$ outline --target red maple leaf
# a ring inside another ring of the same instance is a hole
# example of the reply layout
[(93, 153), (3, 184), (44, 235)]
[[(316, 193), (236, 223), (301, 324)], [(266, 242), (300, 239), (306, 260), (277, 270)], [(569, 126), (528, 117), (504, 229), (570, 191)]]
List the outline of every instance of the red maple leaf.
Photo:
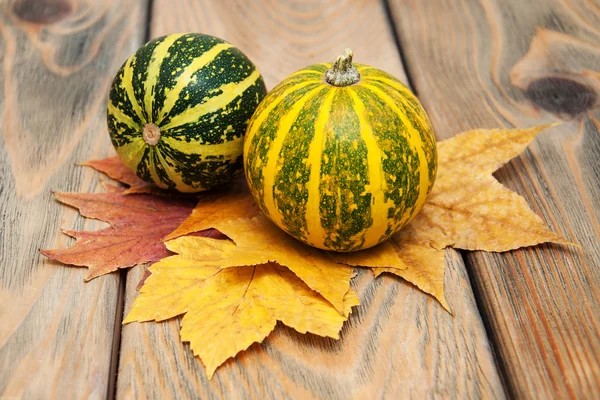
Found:
[(121, 268), (127, 268), (141, 263), (157, 261), (171, 254), (164, 245), (163, 239), (183, 222), (190, 214), (197, 202), (196, 197), (165, 197), (143, 194), (127, 195), (125, 190), (115, 188), (113, 192), (101, 193), (55, 193), (57, 199), (61, 202), (77, 208), (83, 216), (108, 222), (111, 226), (105, 229), (89, 232), (63, 231), (78, 240), (74, 245), (66, 249), (42, 250), (42, 254), (63, 263), (88, 267), (89, 271), (85, 278), (86, 281)]

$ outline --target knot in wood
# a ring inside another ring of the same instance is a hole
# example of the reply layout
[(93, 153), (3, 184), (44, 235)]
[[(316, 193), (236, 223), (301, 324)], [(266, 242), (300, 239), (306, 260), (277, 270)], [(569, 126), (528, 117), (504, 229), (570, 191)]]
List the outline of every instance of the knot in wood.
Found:
[(20, 19), (29, 23), (42, 24), (52, 24), (68, 16), (72, 11), (72, 6), (68, 0), (17, 0), (13, 7), (14, 14)]
[(584, 113), (595, 105), (597, 98), (597, 93), (591, 88), (583, 84), (570, 79), (559, 77), (548, 77), (534, 80), (527, 88), (525, 92), (526, 97), (541, 108), (549, 112), (557, 114), (567, 114), (573, 117), (578, 115)]

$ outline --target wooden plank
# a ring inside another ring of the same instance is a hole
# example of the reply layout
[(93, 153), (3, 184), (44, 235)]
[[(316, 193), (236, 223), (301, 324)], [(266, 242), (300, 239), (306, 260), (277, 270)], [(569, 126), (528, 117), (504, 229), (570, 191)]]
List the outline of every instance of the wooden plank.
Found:
[(78, 217), (76, 211), (60, 205), (54, 200), (51, 191), (93, 191), (99, 189), (97, 174), (74, 165), (78, 162), (107, 155), (110, 149), (105, 119), (105, 104), (113, 73), (142, 39), (144, 10), (139, 2), (103, 2), (83, 1), (77, 3), (59, 0), (17, 0), (0, 4), (0, 108), (0, 213), (1, 217), (0, 286), (0, 398), (103, 398), (107, 397), (114, 327), (120, 315), (117, 305), (120, 278), (117, 273), (84, 284), (84, 269), (67, 267), (51, 262), (39, 254), (39, 248), (65, 247), (70, 241), (58, 228), (93, 229), (101, 225)]
[(583, 1), (460, 0), (446, 1), (391, 1), (391, 8), (411, 77), (440, 137), (449, 137), (463, 130), (479, 127), (526, 127), (555, 120), (553, 113), (566, 120), (563, 125), (538, 138), (527, 152), (495, 174), (505, 185), (526, 197), (534, 210), (546, 220), (551, 228), (582, 245), (578, 249), (547, 245), (501, 254), (470, 253), (467, 260), (475, 290), (511, 394), (517, 397), (540, 398), (585, 398), (600, 392), (600, 215), (600, 146), (598, 100), (600, 60), (600, 8), (597, 2)]
[[(279, 325), (264, 343), (254, 345), (218, 370), (213, 380), (208, 381), (200, 363), (179, 340), (179, 318), (162, 323), (128, 324), (123, 330), (117, 394), (122, 397), (176, 398), (371, 398), (474, 397), (504, 398), (504, 393), (461, 259), (454, 253), (448, 253), (450, 264), (446, 278), (447, 296), (456, 313), (453, 317), (431, 298), (394, 276), (373, 280), (370, 272), (364, 271), (354, 280), (363, 302), (345, 326), (340, 342), (298, 333)], [(176, 31), (194, 30), (220, 36), (236, 44), (258, 65), (270, 87), (297, 69), (313, 63), (333, 60), (347, 45), (353, 49), (357, 61), (379, 66), (404, 79), (404, 74), (382, 5), (377, 1), (313, 2), (182, 1), (175, 8), (166, 0), (155, 1), (151, 28), (153, 36)], [(134, 289), (141, 276), (141, 269), (128, 273), (126, 289), (126, 313), (137, 294)]]

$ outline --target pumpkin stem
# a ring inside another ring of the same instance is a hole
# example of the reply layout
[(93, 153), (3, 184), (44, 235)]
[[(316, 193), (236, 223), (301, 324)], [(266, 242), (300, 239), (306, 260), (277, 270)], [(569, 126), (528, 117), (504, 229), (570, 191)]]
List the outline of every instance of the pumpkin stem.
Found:
[(324, 81), (332, 85), (340, 87), (352, 85), (360, 81), (360, 75), (357, 69), (353, 66), (352, 61), (353, 54), (351, 49), (347, 48), (345, 50), (345, 55), (339, 56), (332, 67), (325, 72)]
[(161, 132), (159, 127), (152, 123), (146, 123), (143, 128), (142, 135), (144, 140), (148, 145), (155, 146), (158, 142), (161, 136)]

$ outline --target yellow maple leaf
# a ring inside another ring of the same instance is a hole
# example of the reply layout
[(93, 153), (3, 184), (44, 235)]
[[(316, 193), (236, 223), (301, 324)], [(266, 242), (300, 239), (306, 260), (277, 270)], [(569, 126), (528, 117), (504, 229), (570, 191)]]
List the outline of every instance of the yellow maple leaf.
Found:
[(448, 246), (468, 250), (480, 250), (500, 252), (547, 242), (570, 244), (567, 240), (549, 230), (541, 218), (531, 210), (525, 199), (500, 184), (491, 174), (525, 149), (539, 133), (553, 124), (526, 129), (498, 130), (473, 130), (458, 135), (448, 140), (440, 142), (438, 146), (439, 166), (436, 184), (423, 210), (411, 223), (412, 235), (427, 236), (429, 243), (440, 250)]
[(190, 216), (174, 231), (164, 238), (165, 241), (191, 233), (213, 228), (217, 223), (229, 220), (241, 218), (250, 218), (260, 212), (249, 191), (243, 177), (235, 179), (235, 180), (224, 188), (216, 192), (207, 193), (200, 197), (197, 205)]
[[(373, 248), (353, 253), (338, 253), (334, 255), (335, 260), (341, 263), (354, 266), (371, 267), (376, 277), (384, 272), (392, 273), (415, 285), (421, 290), (434, 296), (449, 313), (450, 308), (445, 297), (444, 290), (445, 253), (416, 238), (411, 238), (406, 229), (393, 236), (387, 241)], [(397, 258), (395, 262), (381, 262), (381, 260), (393, 260)]]
[[(420, 213), (401, 231), (391, 238), (392, 247), (401, 260), (401, 268), (391, 265), (386, 268), (379, 268), (378, 261), (360, 252), (336, 255), (337, 260), (349, 265), (372, 266), (376, 275), (385, 272), (391, 272), (403, 278), (436, 297), (445, 308), (449, 310), (443, 289), (445, 265), (443, 249), (449, 246), (460, 249), (501, 252), (546, 242), (572, 244), (566, 239), (548, 229), (540, 217), (531, 210), (525, 199), (503, 186), (491, 174), (514, 157), (520, 154), (539, 133), (555, 124), (523, 129), (501, 130), (472, 130), (438, 143), (438, 174), (434, 188)], [(382, 251), (391, 252), (389, 246)]]
[(205, 238), (197, 238), (193, 252), (197, 254), (203, 265), (227, 267), (248, 266), (275, 262), (290, 269), (294, 273), (312, 289), (318, 292), (338, 310), (343, 312), (344, 302), (344, 297), (348, 291), (353, 272), (352, 268), (338, 264), (325, 252), (304, 245), (283, 232), (263, 215), (256, 215), (255, 217), (221, 221), (212, 223), (212, 227), (218, 230), (234, 241), (235, 245), (227, 241)]
[[(301, 333), (309, 332), (317, 335), (338, 338), (340, 329), (350, 312), (351, 307), (358, 304), (357, 294), (348, 288), (344, 295), (341, 313), (333, 307), (330, 302), (311, 289), (293, 273), (286, 268), (273, 263), (231, 268), (205, 265), (205, 252), (198, 252), (206, 239), (199, 237), (183, 237), (167, 243), (167, 248), (179, 254), (165, 259), (150, 267), (151, 272), (124, 323), (150, 321), (160, 321), (183, 314), (181, 333), (182, 340), (190, 342), (191, 350), (203, 361), (210, 379), (218, 366), (252, 344), (263, 340), (274, 328), (278, 320)], [(215, 241), (223, 249), (232, 250), (236, 245), (228, 241)]]

